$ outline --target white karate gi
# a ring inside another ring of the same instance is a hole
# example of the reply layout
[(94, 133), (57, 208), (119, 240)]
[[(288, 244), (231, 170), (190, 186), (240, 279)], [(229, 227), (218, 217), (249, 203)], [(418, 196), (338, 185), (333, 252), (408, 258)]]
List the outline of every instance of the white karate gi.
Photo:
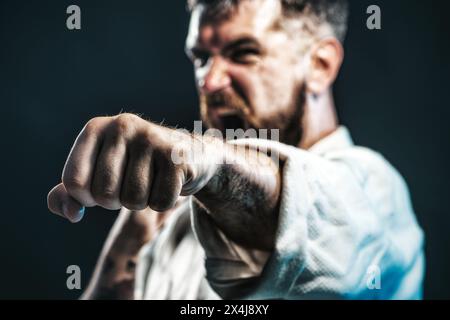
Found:
[(137, 270), (135, 295), (137, 299), (206, 299), (229, 298), (264, 299), (421, 299), (424, 270), (424, 235), (415, 218), (406, 184), (397, 171), (379, 154), (371, 150), (354, 145), (346, 128), (341, 126), (337, 131), (320, 141), (307, 151), (266, 140), (249, 139), (232, 141), (237, 144), (259, 145), (278, 151), (285, 162), (282, 175), (282, 193), (275, 247), (272, 252), (249, 250), (233, 243), (215, 226), (208, 214), (198, 208), (190, 198), (173, 213), (156, 239), (142, 250)]

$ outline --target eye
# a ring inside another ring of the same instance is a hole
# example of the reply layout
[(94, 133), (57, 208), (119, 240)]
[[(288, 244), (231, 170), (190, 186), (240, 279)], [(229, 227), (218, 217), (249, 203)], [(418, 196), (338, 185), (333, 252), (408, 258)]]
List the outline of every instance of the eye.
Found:
[(194, 53), (193, 51), (192, 59), (193, 63), (196, 68), (202, 67), (206, 65), (209, 59), (209, 55), (207, 52), (199, 51), (195, 51)]
[(134, 261), (130, 260), (129, 261), (128, 259), (126, 268), (128, 272), (131, 272), (135, 270), (136, 264)]
[(207, 62), (207, 59), (201, 58), (196, 58), (195, 57), (194, 62), (195, 67), (199, 68), (205, 66)]
[(114, 263), (112, 259), (109, 257), (108, 256), (105, 262), (104, 267), (104, 268), (103, 272), (106, 273), (110, 272), (113, 268), (114, 267)]
[(259, 50), (254, 48), (242, 48), (244, 49), (239, 49), (233, 52), (230, 57), (234, 62), (244, 64), (248, 64), (256, 62), (260, 54)]

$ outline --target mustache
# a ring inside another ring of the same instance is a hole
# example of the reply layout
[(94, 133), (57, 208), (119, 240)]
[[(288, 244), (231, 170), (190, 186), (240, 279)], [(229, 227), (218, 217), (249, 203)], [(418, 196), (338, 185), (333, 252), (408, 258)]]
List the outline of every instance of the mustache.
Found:
[[(241, 123), (241, 128), (258, 128), (262, 127), (262, 123), (254, 116), (253, 111), (250, 105), (244, 97), (245, 96), (238, 93), (240, 92), (228, 91), (220, 91), (209, 94), (200, 94), (200, 114), (202, 119), (208, 128), (228, 126), (232, 128), (236, 127), (238, 122)], [(222, 123), (217, 123), (209, 116), (209, 110), (224, 107), (236, 112), (228, 117), (222, 117)]]
[(111, 287), (107, 287), (103, 286), (99, 288), (97, 299), (102, 300), (113, 300), (124, 299), (121, 295), (121, 291), (124, 290), (134, 289), (134, 280), (123, 280), (123, 281), (116, 283)]
[(222, 91), (213, 93), (204, 95), (205, 102), (207, 106), (212, 108), (216, 107), (225, 106), (229, 108), (234, 109), (241, 112), (249, 112), (249, 105), (242, 96), (236, 93), (232, 93)]

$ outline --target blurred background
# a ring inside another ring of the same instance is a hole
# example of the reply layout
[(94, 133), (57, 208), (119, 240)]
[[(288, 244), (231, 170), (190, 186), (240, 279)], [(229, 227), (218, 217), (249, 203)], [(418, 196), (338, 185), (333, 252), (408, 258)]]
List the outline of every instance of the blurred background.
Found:
[[(66, 267), (73, 264), (81, 266), (83, 289), (87, 284), (106, 236), (118, 213), (99, 209), (89, 209), (84, 220), (74, 225), (50, 213), (46, 206), (46, 194), (59, 180), (65, 159), (78, 132), (90, 118), (101, 115), (113, 115), (121, 111), (138, 112), (151, 119), (190, 129), (199, 117), (191, 64), (183, 52), (189, 16), (184, 1), (41, 0), (35, 1), (0, 0), (0, 84), (1, 198), (2, 204), (0, 224), (0, 299), (75, 299), (81, 294), (80, 290), (68, 290), (66, 286)], [(396, 0), (374, 1), (356, 0), (351, 2), (349, 34), (345, 45), (346, 59), (335, 88), (338, 110), (341, 122), (350, 128), (355, 142), (381, 152), (402, 174), (408, 183), (418, 219), (426, 234), (427, 268), (425, 286), (425, 299), (450, 299), (450, 211), (448, 207), (450, 170), (449, 166), (450, 110), (448, 101), (450, 66), (448, 2), (443, 0), (423, 1)], [(372, 4), (380, 5), (382, 12), (382, 30), (371, 31), (366, 28), (366, 8)], [(81, 7), (82, 30), (70, 32), (66, 27), (66, 9), (71, 3)]]

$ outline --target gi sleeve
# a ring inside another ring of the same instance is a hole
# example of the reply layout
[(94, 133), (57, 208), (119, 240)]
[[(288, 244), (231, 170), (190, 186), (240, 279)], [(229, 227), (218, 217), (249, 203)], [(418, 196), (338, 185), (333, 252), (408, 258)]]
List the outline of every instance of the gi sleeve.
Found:
[(423, 233), (416, 221), (405, 182), (393, 167), (378, 154), (368, 149), (353, 146), (319, 155), (275, 142), (247, 139), (243, 143), (253, 146), (264, 144), (265, 148), (279, 152), (285, 161), (282, 174), (282, 189), (276, 238), (273, 251), (269, 252), (249, 249), (234, 243), (217, 227), (208, 213), (192, 201), (192, 222), (195, 233), (206, 254), (205, 265), (209, 284), (222, 298), (235, 299), (313, 299), (318, 298), (335, 299), (417, 299), (421, 297), (424, 264), (423, 251)]

